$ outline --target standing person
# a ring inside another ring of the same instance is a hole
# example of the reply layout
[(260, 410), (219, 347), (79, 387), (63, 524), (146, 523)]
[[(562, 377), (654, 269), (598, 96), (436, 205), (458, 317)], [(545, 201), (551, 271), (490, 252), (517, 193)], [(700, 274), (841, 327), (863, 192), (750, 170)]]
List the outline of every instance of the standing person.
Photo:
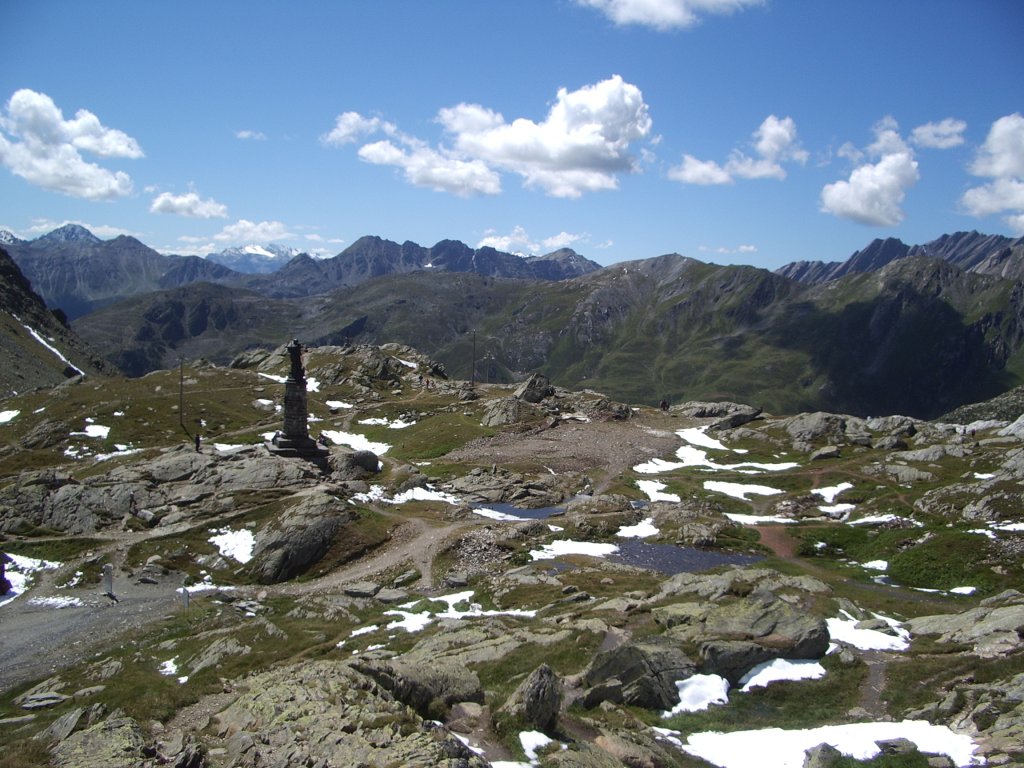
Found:
[(201, 452), (201, 435), (197, 432), (194, 439), (195, 447), (195, 452)]

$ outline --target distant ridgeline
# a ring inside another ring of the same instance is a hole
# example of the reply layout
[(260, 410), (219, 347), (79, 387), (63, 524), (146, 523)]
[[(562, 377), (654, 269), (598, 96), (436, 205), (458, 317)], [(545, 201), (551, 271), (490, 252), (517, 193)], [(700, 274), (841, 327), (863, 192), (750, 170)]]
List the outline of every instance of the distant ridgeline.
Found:
[(128, 236), (102, 242), (81, 228), (66, 227), (35, 241), (8, 243), (12, 255), (45, 299), (74, 318), (74, 329), (129, 376), (172, 366), (181, 356), (227, 363), (247, 348), (276, 346), (296, 336), (311, 345), (402, 342), (444, 363), (453, 376), (505, 383), (537, 370), (564, 388), (592, 388), (627, 403), (729, 398), (780, 413), (820, 410), (866, 415), (898, 413), (927, 418), (1010, 389), (1024, 380), (1024, 240), (960, 232), (917, 247), (879, 239), (841, 263), (793, 263), (774, 272), (745, 266), (719, 266), (672, 254), (602, 268), (569, 250), (527, 258), (446, 240), (430, 248), (365, 236), (334, 258), (318, 260), (299, 253), (273, 274), (242, 274), (207, 259), (161, 255)]

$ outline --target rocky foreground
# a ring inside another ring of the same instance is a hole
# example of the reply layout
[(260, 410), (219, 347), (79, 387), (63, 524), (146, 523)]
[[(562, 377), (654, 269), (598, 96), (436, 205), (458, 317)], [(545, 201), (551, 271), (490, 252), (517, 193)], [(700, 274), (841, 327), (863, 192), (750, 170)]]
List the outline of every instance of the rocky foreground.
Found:
[[(876, 754), (875, 765), (1024, 765), (1024, 519), (1024, 427), (1004, 401), (950, 423), (809, 413), (784, 419), (731, 403), (675, 403), (668, 408), (628, 407), (591, 392), (565, 392), (536, 377), (515, 388), (448, 381), (442, 368), (406, 347), (312, 349), (307, 356), (312, 434), (323, 433), (331, 454), (317, 463), (273, 455), (264, 443), (279, 425), (285, 353), (252, 353), (226, 369), (199, 364), (133, 381), (84, 379), (0, 403), (0, 529), (9, 589), (0, 606), (0, 766), (568, 766), (831, 765)], [(786, 759), (776, 741), (737, 757), (703, 747), (712, 732), (759, 731), (773, 727), (812, 739)], [(858, 752), (820, 727), (864, 728), (870, 749)], [(198, 452), (183, 427), (204, 437)]]

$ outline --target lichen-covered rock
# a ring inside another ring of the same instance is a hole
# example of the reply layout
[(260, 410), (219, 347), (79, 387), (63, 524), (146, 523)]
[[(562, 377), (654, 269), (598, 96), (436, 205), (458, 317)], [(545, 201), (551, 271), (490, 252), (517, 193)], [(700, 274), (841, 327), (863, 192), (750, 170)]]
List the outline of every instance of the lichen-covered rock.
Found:
[(72, 734), (53, 748), (53, 765), (57, 768), (95, 768), (100, 765), (106, 768), (137, 768), (145, 762), (143, 751), (145, 743), (143, 731), (134, 719), (116, 714), (90, 727)]
[(387, 765), (436, 766), (440, 768), (486, 768), (487, 763), (459, 741), (446, 729), (425, 722), (419, 715), (371, 678), (344, 663), (323, 660), (298, 664), (258, 674), (246, 680), (248, 691), (217, 716), (219, 735), (227, 749), (233, 749), (250, 765)]
[(462, 666), (445, 662), (411, 664), (400, 660), (358, 660), (352, 664), (356, 670), (377, 682), (398, 700), (411, 707), (423, 717), (437, 717), (441, 708), (447, 709), (456, 702), (471, 702), (483, 704), (484, 694), (476, 673)]

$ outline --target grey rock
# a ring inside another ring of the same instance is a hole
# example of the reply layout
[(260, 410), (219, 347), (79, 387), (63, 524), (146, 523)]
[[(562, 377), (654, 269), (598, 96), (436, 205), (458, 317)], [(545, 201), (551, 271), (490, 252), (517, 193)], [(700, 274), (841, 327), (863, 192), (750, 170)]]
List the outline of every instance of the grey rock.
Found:
[[(656, 638), (638, 643), (630, 643), (599, 653), (584, 672), (584, 684), (592, 690), (585, 695), (585, 705), (593, 706), (603, 700), (600, 693), (612, 679), (621, 684), (621, 699), (623, 703), (655, 710), (668, 710), (679, 701), (676, 682), (691, 677), (696, 671), (696, 665), (676, 644)], [(618, 686), (609, 688), (614, 691)]]
[(710, 430), (719, 431), (733, 429), (744, 425), (759, 417), (762, 413), (762, 409), (749, 406), (734, 404), (729, 404), (735, 407), (730, 410), (725, 416), (712, 423), (709, 427)]
[(881, 753), (886, 755), (905, 754), (909, 754), (918, 751), (917, 745), (908, 739), (899, 736), (898, 738), (879, 740), (875, 742)]
[(362, 581), (347, 585), (343, 589), (344, 593), (350, 597), (361, 598), (372, 598), (381, 590), (381, 586), (373, 582), (366, 581)]
[(812, 461), (832, 459), (836, 459), (840, 458), (840, 450), (838, 446), (832, 445), (827, 445), (812, 452), (809, 458)]
[(57, 768), (94, 768), (99, 765), (108, 768), (137, 768), (144, 763), (144, 734), (138, 723), (131, 718), (114, 715), (83, 730), (73, 733), (52, 749), (53, 765)]
[(486, 768), (487, 762), (474, 754), (445, 729), (427, 725), (414, 709), (397, 699), (381, 684), (348, 665), (325, 659), (288, 666), (254, 675), (247, 680), (248, 690), (217, 717), (220, 736), (229, 739), (238, 732), (259, 733), (259, 738), (250, 752), (258, 765), (299, 765), (316, 766), (339, 765), (417, 765), (445, 768)]
[(552, 731), (556, 724), (562, 698), (560, 679), (547, 664), (542, 664), (533, 671), (516, 689), (505, 702), (499, 711), (517, 718), (544, 732)]
[(830, 439), (843, 437), (846, 429), (846, 417), (822, 412), (802, 414), (786, 420), (784, 424), (784, 428), (794, 441), (809, 443), (826, 438)]
[(522, 411), (521, 402), (512, 396), (489, 401), (485, 407), (481, 419), (482, 426), (494, 427), (516, 423), (520, 419)]
[(375, 599), (386, 604), (394, 604), (407, 602), (409, 599), (409, 594), (403, 590), (392, 588), (381, 588), (375, 596)]
[(517, 387), (513, 394), (516, 399), (531, 403), (539, 403), (546, 398), (554, 395), (555, 391), (548, 378), (544, 375), (535, 373)]
[(288, 510), (278, 519), (257, 533), (249, 569), (258, 582), (266, 584), (281, 582), (303, 573), (318, 562), (326, 554), (345, 525), (354, 519), (355, 513), (341, 500), (326, 492), (317, 492), (300, 498), (299, 502)]
[(830, 768), (836, 764), (842, 757), (842, 753), (830, 744), (826, 743), (822, 743), (806, 750), (803, 763), (803, 768)]

